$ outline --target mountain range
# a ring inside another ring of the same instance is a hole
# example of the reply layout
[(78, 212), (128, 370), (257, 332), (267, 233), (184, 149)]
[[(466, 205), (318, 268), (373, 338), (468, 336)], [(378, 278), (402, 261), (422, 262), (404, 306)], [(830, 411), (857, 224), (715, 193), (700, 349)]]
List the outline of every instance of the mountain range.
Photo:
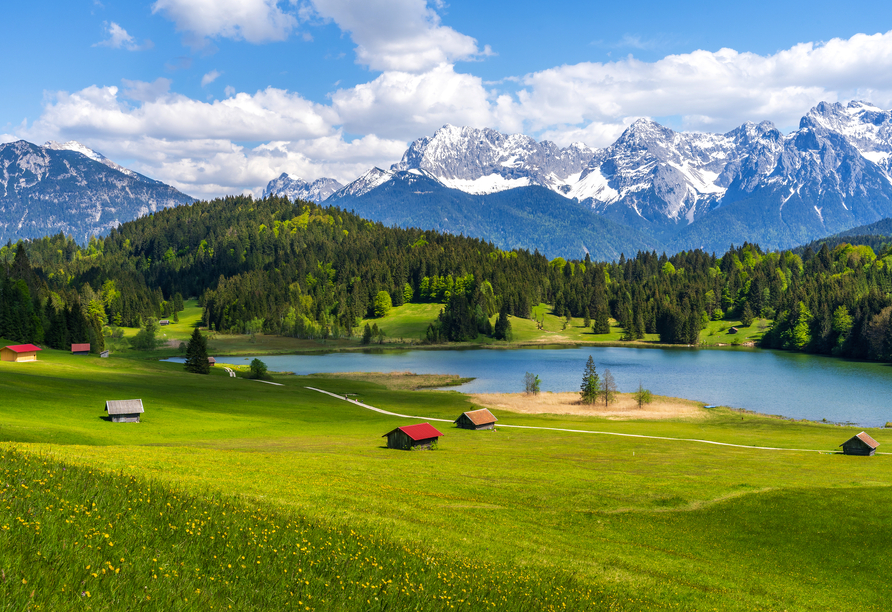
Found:
[[(430, 136), (413, 141), (400, 160), (388, 169), (373, 168), (347, 185), (326, 177), (309, 182), (286, 173), (271, 181), (262, 192), (337, 205), (382, 223), (442, 230), (491, 240), (502, 249), (524, 248), (559, 257), (608, 259), (646, 249), (673, 252), (694, 247), (716, 252), (747, 241), (769, 248), (788, 248), (892, 216), (892, 113), (865, 102), (846, 103), (820, 103), (803, 116), (797, 130), (785, 135), (769, 122), (747, 123), (724, 134), (677, 132), (648, 119), (637, 119), (612, 145), (598, 150), (577, 142), (564, 147), (522, 135), (508, 135), (486, 128), (445, 126)], [(64, 232), (82, 242), (135, 217), (195, 200), (169, 186), (121, 166), (77, 142), (35, 144), (19, 141), (0, 145), (0, 240), (6, 241)]]
[(164, 208), (190, 203), (195, 199), (161, 182), (149, 178), (121, 166), (77, 142), (58, 143), (49, 141), (43, 147), (24, 141), (0, 144), (0, 241), (36, 238), (61, 232), (84, 242), (92, 235), (102, 235), (122, 223)]
[[(670, 251), (693, 248), (721, 251), (733, 243), (756, 242), (766, 248), (786, 248), (892, 215), (892, 113), (865, 102), (820, 103), (800, 120), (799, 129), (785, 136), (769, 121), (745, 124), (725, 134), (676, 132), (648, 119), (637, 119), (611, 146), (596, 150), (577, 142), (563, 148), (522, 135), (506, 135), (490, 129), (444, 126), (432, 136), (416, 140), (389, 170), (375, 168), (320, 201), (332, 202), (384, 223), (411, 224), (488, 237), (473, 224), (495, 193), (500, 204), (510, 209), (512, 200), (529, 201), (529, 187), (538, 186), (580, 206), (538, 207), (551, 222), (566, 209), (578, 217), (580, 207), (625, 228), (642, 243)], [(559, 254), (582, 257), (584, 249), (598, 256), (629, 249), (624, 238), (611, 235), (574, 240), (583, 228), (579, 227), (564, 236), (569, 244)], [(515, 230), (515, 244), (535, 248), (532, 236), (521, 226), (503, 228), (504, 232)], [(424, 189), (409, 190), (407, 185), (419, 180), (409, 175), (425, 178)], [(602, 225), (589, 228), (599, 236)], [(475, 197), (463, 200), (456, 192)]]

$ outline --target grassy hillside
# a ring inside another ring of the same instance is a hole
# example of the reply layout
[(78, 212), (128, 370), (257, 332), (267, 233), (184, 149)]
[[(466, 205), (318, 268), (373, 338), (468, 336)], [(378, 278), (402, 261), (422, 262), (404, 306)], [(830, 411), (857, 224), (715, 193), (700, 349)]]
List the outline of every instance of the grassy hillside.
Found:
[[(203, 609), (233, 605), (233, 609), (483, 609), (485, 600), (492, 609), (623, 609), (822, 610), (842, 606), (855, 597), (868, 608), (881, 609), (887, 593), (881, 578), (892, 557), (892, 544), (884, 535), (892, 515), (892, 477), (888, 456), (849, 458), (831, 452), (857, 430), (764, 417), (720, 409), (692, 421), (611, 421), (582, 417), (497, 413), (500, 423), (707, 440), (740, 444), (818, 450), (825, 452), (789, 452), (717, 446), (693, 442), (523, 429), (471, 432), (435, 423), (446, 434), (436, 452), (394, 452), (383, 447), (382, 434), (408, 421), (369, 411), (304, 388), (311, 385), (339, 393), (356, 393), (366, 403), (399, 413), (451, 419), (473, 406), (462, 393), (398, 391), (360, 380), (280, 376), (277, 387), (214, 372), (209, 376), (188, 375), (175, 364), (74, 356), (46, 350), (37, 364), (0, 363), (0, 420), (2, 499), (0, 506), (0, 567), (10, 579), (0, 582), (0, 599), (21, 610), (30, 602), (45, 609)], [(141, 424), (113, 424), (102, 419), (105, 399), (142, 398), (147, 409)], [(870, 542), (871, 554), (856, 558), (841, 554), (853, 541)], [(869, 432), (883, 444), (892, 444), (886, 429)], [(292, 577), (306, 572), (305, 585)]]

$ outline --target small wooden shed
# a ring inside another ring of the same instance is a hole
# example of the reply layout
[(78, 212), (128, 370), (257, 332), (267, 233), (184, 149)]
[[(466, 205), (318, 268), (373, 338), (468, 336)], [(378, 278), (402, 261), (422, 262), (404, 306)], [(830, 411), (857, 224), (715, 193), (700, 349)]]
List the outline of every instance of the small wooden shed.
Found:
[(843, 447), (843, 453), (847, 455), (873, 456), (879, 443), (866, 433), (862, 431), (839, 446)]
[(170, 323), (170, 321), (168, 320), (160, 320), (159, 323), (160, 326), (168, 326)]
[(438, 438), (444, 435), (428, 423), (399, 427), (381, 437), (387, 437), (387, 448), (409, 450), (416, 448), (421, 449), (430, 449), (433, 443), (437, 442)]
[(474, 430), (490, 430), (494, 428), (497, 418), (486, 409), (478, 409), (480, 410), (469, 411), (462, 414), (455, 422), (456, 426), (460, 428)]
[(71, 353), (75, 355), (89, 355), (91, 346), (89, 343), (76, 343), (71, 345)]
[(213, 357), (208, 357), (208, 362), (211, 367), (215, 366), (216, 362), (216, 359)]
[(110, 351), (109, 350), (105, 350), (100, 353), (100, 358), (108, 358), (110, 353)]
[(730, 334), (737, 334), (739, 331), (740, 330), (736, 327), (730, 327), (727, 333)]
[(111, 418), (112, 422), (140, 422), (140, 414), (144, 412), (142, 401), (141, 399), (132, 399), (130, 400), (113, 400), (107, 401), (105, 409)]
[(10, 345), (0, 349), (0, 360), (11, 362), (26, 362), (37, 361), (37, 352), (43, 350), (39, 347), (32, 344), (23, 344), (21, 345)]

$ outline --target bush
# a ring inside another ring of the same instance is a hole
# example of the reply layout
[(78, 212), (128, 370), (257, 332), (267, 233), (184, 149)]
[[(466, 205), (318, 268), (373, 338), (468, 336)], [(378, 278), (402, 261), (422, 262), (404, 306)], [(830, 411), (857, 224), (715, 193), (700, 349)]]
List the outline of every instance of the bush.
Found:
[(260, 380), (266, 380), (270, 378), (266, 364), (261, 360), (255, 357), (250, 364), (250, 371), (249, 378)]

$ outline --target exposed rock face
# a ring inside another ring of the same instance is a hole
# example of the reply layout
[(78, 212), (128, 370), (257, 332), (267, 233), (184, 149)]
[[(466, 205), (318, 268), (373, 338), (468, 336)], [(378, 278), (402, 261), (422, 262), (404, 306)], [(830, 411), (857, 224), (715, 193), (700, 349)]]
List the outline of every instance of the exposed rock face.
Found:
[(101, 235), (124, 222), (167, 207), (191, 203), (194, 199), (165, 184), (122, 167), (79, 143), (49, 143), (43, 147), (22, 141), (0, 145), (0, 237), (2, 241), (41, 237), (62, 232), (84, 242), (91, 235)]
[(269, 182), (263, 192), (263, 198), (272, 195), (283, 196), (293, 200), (298, 199), (318, 203), (322, 202), (344, 186), (332, 178), (322, 178), (309, 182), (288, 173), (283, 173), (277, 178)]

